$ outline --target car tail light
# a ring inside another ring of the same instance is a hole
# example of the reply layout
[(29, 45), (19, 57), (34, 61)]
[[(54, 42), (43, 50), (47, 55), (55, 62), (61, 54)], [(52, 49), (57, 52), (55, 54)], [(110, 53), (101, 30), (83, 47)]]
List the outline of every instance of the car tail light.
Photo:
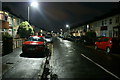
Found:
[(96, 45), (96, 42), (95, 43)]
[(110, 41), (110, 44), (112, 44), (112, 41)]

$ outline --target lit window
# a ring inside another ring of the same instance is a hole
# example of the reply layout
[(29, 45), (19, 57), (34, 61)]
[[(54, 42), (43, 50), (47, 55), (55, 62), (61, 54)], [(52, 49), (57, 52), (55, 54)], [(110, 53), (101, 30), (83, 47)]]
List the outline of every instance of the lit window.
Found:
[(16, 19), (14, 17), (13, 22), (14, 20), (14, 25), (18, 25), (16, 23)]
[(2, 14), (0, 14), (0, 20), (2, 20)]
[(4, 15), (2, 14), (0, 14), (0, 20), (4, 20)]
[(105, 20), (105, 26), (107, 24), (107, 20)]
[(2, 11), (0, 11), (0, 13), (5, 13)]
[(89, 29), (89, 25), (87, 25), (87, 29)]

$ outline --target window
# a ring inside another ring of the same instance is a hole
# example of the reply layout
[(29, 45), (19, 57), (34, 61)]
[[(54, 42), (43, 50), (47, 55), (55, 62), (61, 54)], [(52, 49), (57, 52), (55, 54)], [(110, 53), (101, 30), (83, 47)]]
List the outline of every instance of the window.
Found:
[(109, 19), (109, 24), (112, 24), (112, 19)]
[(94, 23), (94, 27), (97, 27), (96, 24), (97, 23)]
[(17, 25), (17, 21), (15, 17), (13, 20), (14, 25)]
[(43, 37), (29, 37), (27, 41), (44, 41)]
[(0, 20), (4, 20), (4, 15), (0, 13)]
[(8, 20), (10, 26), (12, 23), (12, 21), (11, 17), (8, 17)]
[(105, 26), (107, 24), (107, 20), (105, 20)]
[(107, 42), (109, 39), (110, 38), (105, 38), (104, 37), (103, 42)]

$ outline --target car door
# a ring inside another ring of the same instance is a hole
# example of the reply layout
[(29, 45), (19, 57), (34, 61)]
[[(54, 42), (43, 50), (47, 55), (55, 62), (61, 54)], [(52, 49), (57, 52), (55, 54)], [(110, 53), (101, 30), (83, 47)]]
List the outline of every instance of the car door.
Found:
[(100, 48), (101, 48), (101, 46), (102, 38), (98, 38), (98, 40), (96, 42), (97, 47)]

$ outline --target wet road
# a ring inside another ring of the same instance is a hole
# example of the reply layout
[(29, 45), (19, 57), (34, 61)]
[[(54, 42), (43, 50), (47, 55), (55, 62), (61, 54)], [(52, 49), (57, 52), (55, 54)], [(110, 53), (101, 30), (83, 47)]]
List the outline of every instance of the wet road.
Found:
[[(77, 78), (83, 80), (89, 79), (96, 80), (118, 80), (119, 78), (118, 76), (119, 72), (120, 62), (115, 58), (111, 57), (111, 55), (101, 53), (100, 51), (96, 52), (96, 51), (89, 48), (87, 48), (81, 45), (67, 40), (63, 40), (59, 38), (58, 38), (54, 40), (53, 47), (53, 52), (51, 58), (50, 64), (52, 67), (52, 71), (54, 75), (55, 73), (58, 77), (60, 80), (60, 78), (73, 79)], [(115, 62), (116, 61), (118, 62)]]

